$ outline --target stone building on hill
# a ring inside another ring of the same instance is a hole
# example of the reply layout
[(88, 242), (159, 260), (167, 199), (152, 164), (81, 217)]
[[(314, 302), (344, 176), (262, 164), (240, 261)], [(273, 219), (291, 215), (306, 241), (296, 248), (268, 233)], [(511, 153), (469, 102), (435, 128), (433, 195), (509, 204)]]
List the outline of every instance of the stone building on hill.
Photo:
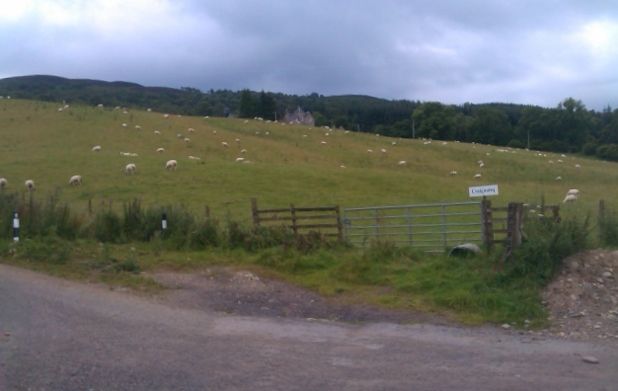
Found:
[(311, 126), (315, 126), (315, 121), (313, 116), (312, 116), (311, 112), (307, 111), (303, 111), (299, 106), (297, 109), (291, 112), (287, 112), (284, 117), (284, 122), (294, 124), (299, 124)]

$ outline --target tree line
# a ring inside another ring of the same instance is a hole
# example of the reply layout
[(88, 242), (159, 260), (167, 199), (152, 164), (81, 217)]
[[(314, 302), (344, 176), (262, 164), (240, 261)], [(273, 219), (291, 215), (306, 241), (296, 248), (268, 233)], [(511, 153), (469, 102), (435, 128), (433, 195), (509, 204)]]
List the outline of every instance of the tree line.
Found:
[(285, 114), (298, 108), (312, 113), (316, 126), (327, 126), (403, 138), (420, 137), (445, 140), (455, 140), (559, 152), (583, 153), (605, 159), (618, 161), (618, 111), (607, 107), (601, 111), (588, 110), (581, 101), (571, 98), (565, 99), (552, 108), (529, 105), (501, 103), (450, 105), (440, 103), (403, 100), (390, 100), (358, 95), (326, 96), (316, 93), (305, 95), (294, 95), (261, 91), (201, 90), (190, 87), (179, 88), (145, 87), (134, 83), (71, 79), (52, 76), (25, 76), (0, 80), (0, 96), (10, 95), (16, 98), (71, 102), (95, 105), (101, 103), (108, 106), (148, 107), (158, 111), (191, 115), (232, 116), (247, 118), (260, 117), (271, 120), (282, 119)]

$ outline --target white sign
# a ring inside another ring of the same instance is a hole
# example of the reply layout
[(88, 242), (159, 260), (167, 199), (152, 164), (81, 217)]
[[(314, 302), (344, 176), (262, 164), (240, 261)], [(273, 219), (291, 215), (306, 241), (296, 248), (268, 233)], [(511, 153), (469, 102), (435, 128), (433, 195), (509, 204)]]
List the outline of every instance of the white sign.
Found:
[(494, 185), (490, 185), (478, 186), (469, 187), (469, 195), (470, 197), (493, 196), (498, 195), (498, 186), (499, 185), (495, 184)]

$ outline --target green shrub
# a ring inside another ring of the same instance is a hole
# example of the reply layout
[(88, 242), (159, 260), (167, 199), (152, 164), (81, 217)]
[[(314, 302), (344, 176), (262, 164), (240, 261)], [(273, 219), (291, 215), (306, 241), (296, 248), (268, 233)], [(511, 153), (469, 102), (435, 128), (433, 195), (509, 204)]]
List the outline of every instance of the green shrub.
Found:
[(523, 278), (530, 279), (541, 285), (546, 285), (561, 267), (564, 259), (569, 256), (585, 249), (587, 245), (589, 232), (589, 218), (582, 220), (573, 218), (557, 222), (550, 219), (529, 220), (525, 229), (526, 238), (519, 248), (515, 250), (507, 268), (501, 277), (506, 280), (510, 280)]
[(618, 246), (618, 217), (615, 212), (609, 211), (605, 211), (603, 215), (599, 216), (598, 225), (599, 232), (600, 238), (601, 243), (606, 246)]
[(116, 213), (111, 210), (107, 210), (97, 213), (94, 223), (94, 235), (97, 240), (106, 243), (117, 243), (122, 241), (122, 222), (120, 217)]
[(190, 234), (190, 247), (194, 249), (203, 249), (209, 247), (215, 247), (221, 245), (218, 224), (215, 220), (207, 219), (199, 223), (193, 229)]

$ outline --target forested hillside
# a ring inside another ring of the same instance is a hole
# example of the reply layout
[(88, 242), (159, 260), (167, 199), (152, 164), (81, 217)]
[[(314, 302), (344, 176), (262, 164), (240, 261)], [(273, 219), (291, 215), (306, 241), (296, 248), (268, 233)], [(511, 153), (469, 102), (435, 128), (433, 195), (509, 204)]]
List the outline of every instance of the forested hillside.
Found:
[(317, 126), (327, 126), (405, 138), (420, 137), (447, 140), (455, 140), (563, 152), (580, 152), (610, 160), (618, 160), (618, 111), (608, 107), (600, 112), (587, 109), (583, 102), (569, 97), (552, 108), (506, 103), (447, 105), (437, 102), (425, 102), (402, 100), (388, 100), (359, 95), (325, 96), (315, 93), (300, 96), (269, 92), (218, 90), (201, 91), (195, 88), (183, 87), (179, 89), (160, 87), (145, 87), (134, 83), (60, 78), (62, 77), (37, 75), (0, 79), (0, 95), (18, 98), (131, 107), (150, 108), (157, 111), (193, 115), (256, 117), (274, 120), (283, 118), (286, 112), (301, 108), (312, 113)]

